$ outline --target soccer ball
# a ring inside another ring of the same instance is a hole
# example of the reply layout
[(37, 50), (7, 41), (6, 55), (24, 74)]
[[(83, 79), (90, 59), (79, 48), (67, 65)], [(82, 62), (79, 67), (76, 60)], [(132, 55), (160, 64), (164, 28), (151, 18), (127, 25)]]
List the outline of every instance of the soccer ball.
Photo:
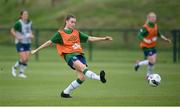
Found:
[(160, 84), (161, 80), (161, 78), (159, 74), (152, 74), (148, 76), (148, 82), (150, 86), (156, 87)]

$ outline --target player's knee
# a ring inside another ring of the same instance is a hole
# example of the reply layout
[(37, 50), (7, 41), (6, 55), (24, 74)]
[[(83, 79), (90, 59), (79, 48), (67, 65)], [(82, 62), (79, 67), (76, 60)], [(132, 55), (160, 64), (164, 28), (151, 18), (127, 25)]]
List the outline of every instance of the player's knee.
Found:
[(20, 60), (24, 63), (27, 63), (28, 62), (28, 58), (23, 58)]
[(81, 81), (85, 81), (86, 79), (84, 75), (83, 74), (78, 77)]
[(154, 64), (155, 64), (156, 61), (154, 60), (156, 59), (150, 58), (149, 59), (149, 63)]
[(85, 68), (86, 70), (86, 65), (83, 64), (80, 68), (80, 71), (83, 72), (84, 70)]
[(149, 63), (153, 65), (157, 62), (154, 60), (150, 60)]

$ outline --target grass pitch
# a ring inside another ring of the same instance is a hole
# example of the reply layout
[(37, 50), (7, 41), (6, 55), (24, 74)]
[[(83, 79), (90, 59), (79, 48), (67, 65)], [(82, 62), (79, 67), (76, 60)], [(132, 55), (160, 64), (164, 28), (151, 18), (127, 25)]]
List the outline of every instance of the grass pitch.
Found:
[(161, 106), (180, 105), (180, 68), (179, 64), (173, 64), (170, 56), (172, 52), (158, 52), (158, 61), (155, 68), (156, 73), (160, 73), (162, 80), (160, 86), (154, 87), (149, 86), (145, 79), (145, 75), (146, 67), (140, 68), (138, 72), (134, 72), (133, 65), (136, 59), (141, 58), (143, 52), (135, 51), (106, 51), (98, 50), (94, 51), (93, 58), (92, 62), (88, 61), (89, 69), (97, 73), (102, 69), (106, 71), (108, 83), (107, 84), (103, 84), (99, 81), (87, 79), (79, 88), (72, 92), (72, 99), (65, 99), (60, 97), (59, 95), (63, 89), (64, 89), (69, 85), (71, 81), (77, 79), (76, 75), (73, 70), (70, 69), (58, 56), (55, 49), (45, 49), (40, 52), (40, 61), (35, 61), (33, 55), (30, 59), (28, 68), (26, 73), (28, 77), (27, 79), (18, 78), (14, 78), (11, 74), (11, 67), (15, 62), (17, 56), (14, 48), (10, 47), (5, 48), (1, 47), (0, 64), (1, 68), (0, 73), (0, 106), (11, 105), (39, 105), (43, 106), (47, 105), (50, 106), (54, 105), (59, 106), (80, 106), (123, 106), (127, 105), (130, 106)]

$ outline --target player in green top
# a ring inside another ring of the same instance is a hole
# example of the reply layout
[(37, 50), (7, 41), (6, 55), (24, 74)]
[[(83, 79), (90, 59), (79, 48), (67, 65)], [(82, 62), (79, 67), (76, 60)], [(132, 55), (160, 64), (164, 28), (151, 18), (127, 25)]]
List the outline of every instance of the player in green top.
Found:
[[(51, 41), (55, 44), (59, 44), (63, 45), (63, 41), (61, 35), (60, 36), (59, 32), (56, 32), (52, 38), (51, 37)], [(82, 32), (79, 32), (80, 40), (81, 43), (86, 43), (88, 39), (88, 35)], [(74, 56), (79, 55), (79, 53), (71, 53), (69, 54), (65, 54), (64, 57), (65, 61), (68, 63), (70, 59)], [(72, 33), (72, 29), (64, 29), (64, 30), (67, 34), (71, 34)], [(85, 56), (82, 54), (81, 54), (81, 55)]]
[(63, 53), (61, 54), (64, 58), (67, 64), (73, 69), (74, 69), (77, 75), (77, 80), (72, 81), (70, 85), (64, 90), (61, 93), (61, 97), (67, 98), (71, 98), (70, 93), (75, 89), (81, 85), (85, 80), (86, 79), (85, 76), (89, 78), (101, 81), (102, 83), (106, 83), (105, 74), (106, 73), (102, 70), (101, 69), (100, 75), (98, 75), (90, 70), (88, 69), (85, 57), (81, 51), (81, 45), (78, 44), (81, 43), (90, 42), (101, 41), (112, 40), (112, 38), (108, 36), (104, 37), (98, 37), (88, 36), (88, 35), (76, 30), (75, 27), (76, 21), (76, 17), (72, 15), (68, 15), (65, 19), (65, 26), (63, 30), (60, 30), (60, 32), (56, 32), (54, 36), (49, 40), (36, 49), (31, 51), (31, 54), (33, 54), (42, 49), (54, 43), (58, 46), (59, 46), (59, 51)]
[(32, 33), (32, 23), (29, 19), (28, 11), (24, 10), (20, 12), (20, 17), (19, 19), (15, 24), (13, 28), (11, 28), (11, 33), (15, 39), (16, 49), (19, 55), (19, 59), (12, 68), (12, 74), (15, 78), (17, 75), (16, 69), (17, 71), (18, 67), (20, 71), (18, 76), (22, 78), (26, 78), (27, 77), (24, 73), (26, 68), (27, 68), (27, 66), (29, 55), (31, 40), (34, 37)]
[(145, 59), (146, 60), (138, 61), (137, 61), (134, 67), (135, 71), (137, 71), (138, 70), (140, 66), (147, 65), (148, 65), (147, 69), (146, 78), (151, 74), (153, 73), (153, 69), (154, 65), (156, 62), (156, 55), (157, 51), (156, 50), (156, 46), (157, 38), (159, 37), (168, 42), (169, 43), (171, 43), (171, 40), (167, 38), (161, 34), (156, 23), (156, 14), (154, 12), (150, 12), (147, 16), (147, 21), (143, 27), (144, 28), (141, 28), (138, 34), (138, 38), (140, 41), (140, 46), (142, 49), (144, 53)]

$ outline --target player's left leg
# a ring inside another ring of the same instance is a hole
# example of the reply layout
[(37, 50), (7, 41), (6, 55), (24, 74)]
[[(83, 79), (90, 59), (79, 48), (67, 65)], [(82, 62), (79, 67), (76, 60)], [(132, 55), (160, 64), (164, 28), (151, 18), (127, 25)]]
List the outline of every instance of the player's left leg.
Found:
[(157, 54), (156, 48), (152, 48), (152, 49), (147, 51), (147, 58), (149, 62), (148, 65), (147, 69), (146, 78), (151, 74), (153, 73), (154, 65), (156, 62), (156, 52)]
[(75, 66), (73, 67), (77, 69), (76, 70), (81, 72), (87, 77), (91, 79), (102, 81), (104, 84), (106, 82), (105, 77), (105, 72), (103, 71), (100, 72), (100, 75), (98, 75), (92, 71), (87, 68), (82, 62), (83, 61), (77, 60), (75, 61), (73, 66)]
[[(92, 71), (87, 68), (87, 65), (85, 57), (82, 55), (77, 55), (79, 56), (75, 56), (75, 57), (71, 59), (75, 62), (74, 63), (72, 68), (76, 68), (77, 71), (83, 72), (84, 75), (89, 78), (92, 79), (101, 81), (102, 83), (106, 83), (105, 74), (106, 73), (102, 70), (100, 71), (100, 75), (98, 75)], [(70, 63), (69, 65), (71, 65)]]
[(156, 62), (156, 53), (155, 53), (152, 55), (148, 56), (149, 64), (148, 64), (146, 76), (148, 77), (149, 75), (153, 73), (154, 65)]
[(28, 77), (25, 75), (25, 70), (26, 70), (29, 57), (29, 51), (22, 51), (24, 52), (20, 52), (20, 58), (22, 62), (20, 65), (20, 71), (18, 76), (24, 78)]
[(100, 75), (98, 75), (90, 70), (87, 69), (89, 68), (85, 68), (83, 71), (84, 75), (89, 78), (92, 79), (96, 80), (100, 80), (102, 83), (106, 83), (105, 74), (106, 73), (102, 70), (100, 71)]

